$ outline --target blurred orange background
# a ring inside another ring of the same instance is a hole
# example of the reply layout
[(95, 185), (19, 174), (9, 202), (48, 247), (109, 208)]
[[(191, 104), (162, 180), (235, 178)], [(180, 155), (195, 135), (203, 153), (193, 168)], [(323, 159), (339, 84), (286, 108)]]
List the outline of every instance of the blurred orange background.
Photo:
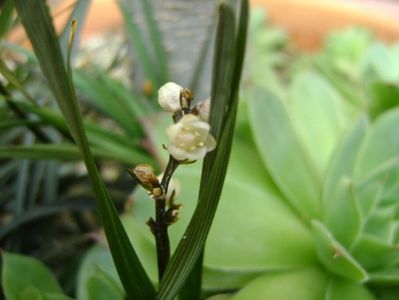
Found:
[[(348, 0), (344, 1), (334, 0), (250, 0), (252, 8), (260, 8), (265, 10), (270, 23), (286, 30), (293, 43), (300, 50), (309, 51), (318, 49), (329, 32), (337, 29), (356, 25), (368, 28), (382, 40), (387, 42), (399, 39), (399, 2), (384, 0)], [(122, 25), (122, 19), (115, 0), (94, 0), (91, 4), (89, 13), (82, 34), (83, 40), (92, 35), (114, 30)], [(53, 13), (57, 15), (56, 24), (59, 28), (65, 23), (68, 9), (76, 1), (64, 0), (60, 6), (54, 8)], [(23, 39), (24, 35), (22, 31), (12, 33), (11, 40), (18, 41)]]

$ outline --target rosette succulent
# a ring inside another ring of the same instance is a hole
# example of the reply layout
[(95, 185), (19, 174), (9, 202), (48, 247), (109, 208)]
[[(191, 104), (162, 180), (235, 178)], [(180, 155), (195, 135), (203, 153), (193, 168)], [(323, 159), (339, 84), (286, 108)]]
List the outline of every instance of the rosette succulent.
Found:
[[(247, 86), (242, 94), (234, 143), (224, 188), (215, 220), (206, 244), (203, 273), (203, 292), (218, 299), (245, 300), (249, 299), (298, 300), (342, 300), (397, 299), (399, 294), (399, 208), (399, 118), (397, 77), (393, 75), (386, 79), (381, 68), (375, 71), (381, 52), (365, 50), (363, 62), (357, 64), (361, 70), (353, 71), (357, 78), (350, 77), (324, 56), (318, 60), (320, 71), (308, 71), (302, 66), (291, 74), (291, 83), (283, 86), (272, 74), (271, 66), (282, 61), (281, 52), (272, 53), (273, 61), (263, 62), (257, 58), (264, 53), (262, 41), (269, 48), (270, 37), (260, 30), (255, 36), (261, 45), (250, 49), (249, 74), (252, 84)], [(144, 191), (137, 190), (133, 195), (134, 200), (130, 215), (124, 218), (135, 245), (139, 245), (139, 254), (151, 277), (156, 282), (155, 252), (151, 234), (145, 226), (146, 217), (152, 213), (152, 206)], [(201, 165), (198, 164), (177, 170), (176, 175), (181, 184), (179, 221), (170, 228), (172, 251), (182, 236), (196, 204)], [(96, 246), (86, 258), (81, 272), (80, 297), (84, 299), (84, 281), (94, 275), (97, 267), (116, 278), (111, 259), (105, 247)], [(163, 129), (171, 122), (167, 119), (154, 126), (159, 129), (158, 143), (169, 144)], [(392, 64), (386, 70), (396, 69), (398, 65)]]
[[(211, 294), (225, 292), (224, 299), (262, 299), (291, 300), (352, 299), (356, 300), (379, 299), (386, 296), (388, 286), (393, 289), (399, 281), (398, 220), (399, 186), (399, 109), (388, 110), (372, 121), (360, 112), (354, 112), (327, 81), (315, 73), (303, 72), (295, 78), (285, 101), (263, 88), (254, 89), (244, 95), (231, 161), (220, 204), (206, 247), (203, 274), (203, 290)], [(150, 234), (144, 225), (145, 217), (151, 213), (151, 204), (143, 191), (138, 190), (133, 194), (134, 202), (130, 216), (124, 219), (136, 245), (141, 245), (139, 253), (153, 279), (156, 280), (156, 267), (153, 262), (154, 246)], [(179, 200), (182, 204), (180, 219), (170, 230), (172, 249), (181, 237), (195, 207), (197, 190), (196, 183), (200, 175), (200, 166), (194, 166), (176, 171), (176, 177), (182, 182)], [(98, 246), (88, 257), (87, 262), (107, 251)], [(87, 275), (89, 264), (81, 271)], [(159, 142), (166, 140), (165, 135)]]

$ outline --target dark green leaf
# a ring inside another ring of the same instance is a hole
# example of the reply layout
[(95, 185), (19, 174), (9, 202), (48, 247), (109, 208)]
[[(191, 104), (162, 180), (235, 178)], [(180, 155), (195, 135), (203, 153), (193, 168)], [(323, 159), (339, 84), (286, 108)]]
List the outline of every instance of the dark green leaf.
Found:
[(160, 74), (160, 82), (167, 82), (169, 77), (167, 59), (164, 47), (162, 41), (162, 36), (157, 23), (155, 13), (151, 1), (145, 0), (141, 0), (141, 4), (143, 9), (145, 19), (150, 35), (151, 45), (153, 45), (156, 58), (156, 66), (158, 67)]
[(235, 21), (234, 12), (228, 4), (222, 2), (219, 7), (219, 20), (215, 46), (213, 77), (212, 81), (210, 122), (211, 132), (218, 142), (218, 147), (205, 158), (203, 167), (198, 204), (193, 216), (166, 270), (158, 291), (158, 299), (173, 299), (190, 274), (204, 248), (205, 242), (214, 217), (222, 189), (232, 143), (238, 100), (237, 95), (244, 55), (245, 46), (238, 43), (245, 42), (248, 8), (248, 1), (242, 1), (241, 7), (240, 26), (237, 37), (235, 30)]
[[(134, 165), (141, 163), (148, 163), (156, 167), (155, 161), (150, 156), (145, 154), (140, 144), (130, 141), (130, 138), (119, 133), (113, 132), (107, 129), (100, 127), (97, 123), (87, 121), (84, 122), (85, 130), (87, 133), (90, 144), (96, 148), (113, 154), (114, 159)], [(39, 108), (25, 103), (21, 103), (18, 105), (26, 111), (33, 113), (37, 116), (44, 122), (46, 122), (52, 125), (66, 137), (70, 137), (69, 131), (66, 123), (61, 114), (58, 113), (50, 109), (41, 107)]]
[(372, 119), (377, 117), (384, 112), (396, 106), (399, 106), (399, 86), (391, 83), (381, 82), (375, 82), (370, 84), (369, 88), (367, 89), (370, 93), (370, 101), (368, 110)]
[(15, 218), (11, 221), (0, 228), (0, 241), (15, 230), (23, 226), (39, 219), (45, 218), (64, 211), (81, 211), (84, 209), (89, 209), (94, 210), (94, 205), (78, 202), (67, 202), (63, 202), (53, 205), (37, 206), (29, 210)]
[[(84, 22), (92, 0), (80, 0), (75, 3), (75, 5), (60, 35), (60, 42), (61, 50), (66, 62), (68, 47), (68, 42), (69, 44), (71, 25), (74, 19), (77, 23), (77, 28), (75, 34), (75, 40), (73, 44), (73, 48), (78, 48), (80, 36), (83, 28), (84, 28)], [(72, 53), (76, 49), (71, 49)]]
[(155, 63), (151, 57), (146, 44), (144, 37), (137, 23), (133, 21), (133, 16), (131, 11), (123, 0), (118, 2), (122, 15), (124, 19), (124, 22), (128, 36), (131, 40), (133, 47), (137, 53), (138, 59), (142, 65), (146, 78), (150, 80), (155, 87), (159, 87), (162, 84), (159, 77), (157, 76), (156, 69), (158, 69), (153, 67)]
[[(20, 159), (39, 160), (46, 160), (50, 159), (61, 160), (81, 160), (82, 156), (77, 146), (66, 144), (35, 144), (28, 146), (4, 146), (0, 147), (0, 158)], [(94, 157), (102, 159), (107, 159), (111, 160), (115, 159), (114, 154), (104, 150), (94, 149), (93, 152)]]
[(128, 297), (132, 299), (152, 299), (155, 295), (155, 291), (132, 246), (118, 216), (114, 205), (96, 167), (95, 162), (90, 150), (80, 114), (77, 100), (71, 79), (68, 75), (48, 10), (45, 3), (41, 0), (26, 1), (22, 0), (15, 0), (15, 6), (33, 47), (43, 72), (62, 112), (66, 119), (71, 132), (83, 156), (92, 184), (96, 199), (99, 212), (114, 261)]
[(3, 1), (0, 14), (0, 41), (6, 35), (10, 27), (13, 15), (12, 12), (13, 14), (14, 5), (12, 0), (5, 0), (7, 1)]
[(137, 107), (137, 103), (134, 103), (133, 95), (129, 96), (122, 92), (127, 89), (120, 83), (112, 81), (112, 79), (106, 77), (102, 74), (98, 72), (90, 73), (80, 70), (74, 73), (74, 81), (76, 86), (90, 103), (106, 115), (111, 117), (122, 128), (131, 136), (140, 136), (142, 131), (138, 123), (138, 117), (143, 116), (141, 110)]
[(4, 76), (4, 78), (22, 93), (26, 98), (28, 100), (34, 104), (35, 105), (37, 105), (36, 102), (30, 95), (27, 91), (23, 83), (22, 84), (19, 80), (7, 66), (4, 61), (0, 58), (0, 74)]

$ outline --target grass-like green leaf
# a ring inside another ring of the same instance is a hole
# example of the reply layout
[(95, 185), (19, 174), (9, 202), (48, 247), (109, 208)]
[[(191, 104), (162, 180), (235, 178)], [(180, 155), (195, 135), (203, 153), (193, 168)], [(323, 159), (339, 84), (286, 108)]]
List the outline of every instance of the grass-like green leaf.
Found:
[(96, 167), (84, 129), (72, 80), (67, 74), (64, 62), (48, 9), (43, 1), (39, 0), (26, 1), (22, 0), (15, 0), (15, 7), (27, 33), (49, 86), (68, 124), (69, 129), (81, 152), (89, 174), (94, 192), (99, 213), (114, 261), (127, 295), (129, 299), (154, 299), (155, 291), (131, 244), (119, 218), (114, 205)]
[[(85, 121), (84, 125), (90, 144), (100, 150), (107, 151), (112, 154), (115, 160), (135, 165), (139, 163), (149, 163), (155, 166), (156, 164), (153, 158), (152, 158), (143, 151), (137, 141), (130, 141), (130, 138), (121, 134), (106, 129), (93, 122)], [(41, 119), (41, 122), (54, 126), (61, 134), (70, 139), (68, 127), (61, 114), (50, 109), (42, 107), (37, 107), (24, 103), (19, 103), (18, 106), (25, 111), (32, 113)]]
[(192, 73), (193, 73), (189, 86), (190, 90), (195, 94), (196, 94), (200, 91), (198, 91), (201, 79), (202, 76), (205, 68), (207, 59), (211, 50), (211, 43), (213, 38), (216, 21), (213, 21), (209, 26), (207, 30), (206, 37), (205, 41), (204, 41), (200, 51), (200, 54), (194, 68)]
[(4, 61), (0, 58), (0, 74), (4, 76), (4, 78), (16, 88), (30, 101), (34, 104), (36, 105), (36, 102), (29, 94), (24, 86), (7, 66)]
[(131, 39), (132, 45), (136, 52), (147, 79), (149, 79), (155, 87), (159, 87), (162, 83), (157, 73), (157, 68), (154, 68), (156, 62), (154, 62), (151, 56), (147, 45), (146, 45), (144, 37), (137, 23), (134, 22), (133, 17), (131, 11), (125, 2), (125, 0), (120, 0), (118, 2), (122, 15), (124, 19), (125, 27), (129, 38)]
[(85, 209), (94, 210), (95, 207), (89, 203), (80, 201), (67, 201), (59, 203), (50, 205), (39, 205), (32, 208), (22, 214), (8, 223), (4, 225), (0, 228), (0, 240), (4, 239), (7, 236), (16, 230), (17, 230), (23, 226), (41, 219), (47, 218), (54, 215), (67, 211), (69, 212), (74, 211), (80, 212)]
[(138, 119), (140, 115), (143, 116), (142, 111), (134, 101), (132, 95), (128, 96), (126, 94), (126, 88), (118, 82), (114, 82), (110, 78), (106, 78), (104, 73), (98, 72), (89, 73), (79, 69), (74, 75), (75, 86), (79, 89), (89, 102), (105, 114), (111, 117), (122, 128), (131, 136), (136, 136), (141, 134), (142, 130), (138, 123)]
[(2, 122), (0, 124), (0, 131), (1, 131), (17, 127), (22, 126), (34, 126), (43, 125), (43, 122), (41, 121), (27, 120), (12, 120), (8, 121)]
[[(33, 144), (35, 145), (23, 146), (4, 146), (0, 147), (0, 158), (18, 159), (41, 160), (51, 159), (60, 160), (79, 160), (83, 158), (77, 146), (66, 144)], [(108, 159), (112, 160), (115, 159), (114, 154), (104, 150), (94, 149), (92, 150), (94, 157), (102, 159)]]
[(141, 3), (147, 27), (148, 27), (150, 35), (151, 45), (153, 45), (156, 58), (156, 64), (159, 68), (159, 75), (161, 82), (167, 82), (169, 77), (168, 67), (166, 53), (162, 41), (162, 36), (158, 25), (153, 7), (151, 1), (145, 0), (141, 0)]
[(84, 27), (84, 22), (92, 0), (81, 0), (76, 2), (71, 13), (68, 18), (67, 22), (66, 22), (61, 34), (60, 35), (60, 42), (61, 50), (65, 59), (67, 58), (68, 46), (72, 21), (75, 20), (78, 25), (75, 33), (75, 42), (73, 44), (73, 49), (71, 49), (72, 53), (77, 48), (79, 44), (76, 40), (79, 40), (82, 30)]
[(3, 1), (3, 5), (1, 9), (0, 16), (0, 39), (2, 39), (7, 33), (10, 27), (12, 21), (14, 5), (12, 0), (8, 0), (4, 2)]
[(245, 39), (247, 29), (248, 3), (244, 0), (241, 3), (241, 12), (238, 35), (235, 30), (235, 17), (231, 6), (222, 2), (219, 7), (219, 19), (215, 47), (214, 65), (212, 82), (210, 122), (212, 133), (218, 142), (218, 147), (205, 158), (203, 167), (198, 204), (193, 216), (166, 270), (158, 292), (158, 299), (173, 299), (190, 274), (203, 250), (217, 207), (224, 181), (231, 148), (238, 102), (237, 94), (244, 54), (245, 45), (240, 45)]

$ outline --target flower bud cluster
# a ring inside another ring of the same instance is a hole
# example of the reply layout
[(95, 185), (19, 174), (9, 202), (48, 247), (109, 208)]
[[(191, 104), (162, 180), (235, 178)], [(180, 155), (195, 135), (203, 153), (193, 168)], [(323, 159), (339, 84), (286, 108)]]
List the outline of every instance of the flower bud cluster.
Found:
[(153, 168), (150, 165), (146, 164), (140, 164), (135, 167), (136, 168), (129, 169), (127, 170), (130, 175), (137, 180), (139, 184), (145, 188), (150, 194), (156, 197), (162, 195), (163, 191), (160, 182), (156, 176), (155, 176)]
[(191, 108), (191, 103), (193, 99), (191, 91), (180, 86), (172, 82), (168, 82), (159, 89), (158, 94), (158, 101), (160, 105), (165, 111), (173, 113), (175, 123), (169, 126), (166, 130), (170, 143), (167, 147), (168, 151), (173, 158), (180, 162), (192, 162), (203, 158), (209, 152), (215, 149), (216, 145), (216, 141), (210, 133), (210, 125), (208, 125), (210, 101), (209, 99), (202, 102), (193, 108)]

